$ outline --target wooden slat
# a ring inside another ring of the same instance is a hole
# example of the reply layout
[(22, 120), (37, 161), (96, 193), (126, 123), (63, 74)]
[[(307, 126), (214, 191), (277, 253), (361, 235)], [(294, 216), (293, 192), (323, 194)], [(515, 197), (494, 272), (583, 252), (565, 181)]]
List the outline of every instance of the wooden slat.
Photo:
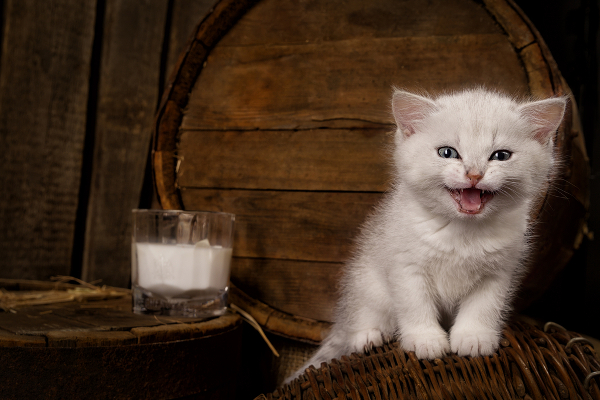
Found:
[(456, 35), (502, 33), (499, 28), (480, 5), (473, 1), (457, 0), (430, 0), (426, 2), (406, 0), (381, 0), (377, 1), (351, 0), (330, 0), (328, 1), (260, 1), (221, 41), (219, 46), (235, 46), (285, 44), (342, 40), (361, 37), (451, 36)]
[(48, 332), (63, 329), (74, 331), (85, 331), (93, 328), (88, 324), (83, 323), (51, 313), (46, 313), (47, 310), (34, 307), (19, 308), (16, 313), (9, 312), (5, 312), (0, 319), (0, 328), (12, 333), (20, 335), (43, 335)]
[(46, 339), (42, 336), (36, 336), (20, 335), (5, 331), (0, 329), (0, 348), (5, 347), (46, 347)]
[(532, 95), (542, 98), (552, 97), (555, 94), (551, 78), (551, 71), (549, 67), (545, 62), (540, 47), (536, 42), (522, 49), (520, 53), (527, 73)]
[(171, 27), (169, 35), (169, 45), (167, 63), (167, 74), (171, 73), (176, 65), (180, 55), (185, 49), (194, 31), (194, 29), (212, 8), (216, 4), (217, 0), (173, 0)]
[(389, 188), (390, 164), (388, 150), (393, 140), (393, 126), (386, 129), (348, 130), (325, 129), (302, 131), (188, 131), (181, 134), (178, 156), (181, 161), (178, 174), (179, 187), (302, 190), (357, 191), (384, 191)]
[(352, 240), (367, 215), (380, 198), (381, 193), (309, 192), (231, 190), (198, 189), (183, 189), (182, 194), (183, 202), (189, 210), (226, 211), (236, 214), (234, 246), (234, 256), (243, 257), (335, 262), (345, 262), (351, 254)]
[(534, 34), (531, 30), (531, 26), (523, 20), (524, 16), (523, 14), (514, 9), (512, 4), (504, 0), (483, 0), (486, 9), (488, 9), (501, 26), (507, 28), (506, 31), (508, 38), (515, 47), (517, 49), (521, 49), (537, 40)]
[(331, 326), (331, 322), (321, 321), (300, 317), (282, 312), (271, 307), (265, 303), (248, 295), (238, 288), (232, 285), (230, 295), (230, 302), (239, 306), (243, 309), (248, 311), (259, 324), (268, 330), (284, 336), (310, 342), (316, 344), (322, 341), (326, 336)]
[(68, 274), (70, 270), (74, 227), (78, 196), (86, 118), (86, 107), (96, 5), (94, 1), (75, 2), (67, 0), (44, 2), (32, 0), (6, 0), (4, 4), (3, 20), (4, 26), (0, 71), (0, 147), (3, 155), (0, 165), (0, 276), (30, 279), (44, 279), (52, 275)]
[(137, 337), (129, 332), (121, 331), (76, 332), (66, 331), (52, 331), (47, 333), (48, 347), (72, 348), (79, 347), (115, 346), (122, 346), (126, 345), (137, 344)]
[(54, 315), (66, 318), (75, 322), (88, 325), (90, 330), (97, 331), (122, 330), (142, 326), (152, 326), (162, 323), (154, 318), (146, 315), (140, 315), (132, 313), (132, 309), (131, 296), (126, 296), (120, 299), (84, 302), (75, 302), (53, 305), (39, 306), (35, 308), (40, 312), (50, 312)]
[(131, 209), (138, 207), (148, 153), (153, 116), (158, 99), (160, 58), (163, 41), (167, 2), (151, 0), (143, 1), (109, 0), (106, 5), (95, 140), (93, 173), (87, 219), (83, 269), (82, 275), (84, 280), (102, 279), (103, 284), (126, 287), (130, 280), (130, 262)]
[[(219, 318), (207, 321), (188, 324), (181, 324), (163, 325), (151, 327), (140, 327), (132, 329), (131, 333), (137, 337), (138, 343), (142, 344), (164, 342), (170, 342), (178, 340), (185, 340), (197, 338), (206, 338), (224, 333), (236, 329), (241, 323), (241, 318), (236, 314), (225, 314)], [(168, 317), (161, 317), (161, 319), (168, 319)]]
[(303, 262), (283, 260), (234, 258), (232, 263), (231, 280), (237, 287), (253, 298), (259, 299), (274, 308), (292, 315), (323, 321), (333, 321), (333, 309), (332, 305), (337, 303), (339, 284), (343, 263)]
[(432, 92), (452, 90), (477, 85), (497, 87), (514, 94), (529, 94), (527, 80), (520, 61), (506, 37), (500, 34), (478, 34), (479, 35), (387, 38), (360, 38), (330, 42), (286, 45), (232, 47), (218, 46), (210, 53), (204, 68), (194, 87), (181, 126), (186, 129), (303, 129), (323, 127), (382, 127), (393, 122), (389, 107), (392, 85), (413, 89), (426, 88)]

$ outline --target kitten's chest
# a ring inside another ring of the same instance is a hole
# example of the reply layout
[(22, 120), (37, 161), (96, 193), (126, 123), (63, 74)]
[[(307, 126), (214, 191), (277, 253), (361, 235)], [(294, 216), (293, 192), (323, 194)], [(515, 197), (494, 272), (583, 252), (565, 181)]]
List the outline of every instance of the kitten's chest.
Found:
[(444, 303), (454, 303), (458, 302), (467, 295), (487, 277), (510, 274), (519, 267), (519, 258), (516, 254), (505, 249), (497, 251), (476, 251), (462, 248), (463, 252), (455, 250), (447, 252), (432, 254), (427, 259), (423, 259), (421, 266), (433, 290)]

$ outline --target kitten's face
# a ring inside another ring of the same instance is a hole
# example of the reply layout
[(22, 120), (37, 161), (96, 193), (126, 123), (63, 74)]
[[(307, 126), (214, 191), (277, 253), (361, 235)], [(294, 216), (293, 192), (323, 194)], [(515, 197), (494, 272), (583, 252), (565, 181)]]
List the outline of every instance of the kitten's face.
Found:
[(397, 136), (396, 163), (401, 179), (407, 184), (414, 198), (432, 212), (452, 218), (481, 219), (525, 205), (529, 205), (546, 184), (552, 162), (552, 140), (540, 141), (534, 138), (535, 127), (522, 117), (516, 103), (484, 93), (475, 94), (440, 98), (435, 103), (435, 108), (430, 109), (413, 127), (414, 132)]

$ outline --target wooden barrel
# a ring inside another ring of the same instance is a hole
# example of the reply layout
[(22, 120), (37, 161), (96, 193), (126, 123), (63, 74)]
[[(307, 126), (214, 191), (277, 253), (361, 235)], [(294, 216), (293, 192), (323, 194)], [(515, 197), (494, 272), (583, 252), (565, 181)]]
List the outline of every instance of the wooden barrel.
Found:
[(0, 399), (60, 398), (65, 399), (145, 398), (162, 399), (189, 396), (200, 399), (208, 398), (233, 399), (235, 386), (230, 383), (240, 369), (241, 341), (241, 319), (233, 313), (207, 321), (185, 318), (133, 314), (131, 296), (128, 290), (113, 288), (102, 291), (87, 291), (80, 286), (46, 282), (15, 280), (0, 280), (0, 305), (4, 310), (0, 309)]
[[(153, 147), (153, 172), (159, 200), (163, 208), (226, 211), (236, 214), (236, 231), (231, 280), (243, 293), (234, 291), (235, 301), (251, 310), (256, 319), (271, 332), (317, 343), (331, 320), (341, 268), (352, 252), (352, 241), (363, 221), (389, 186), (389, 172), (385, 149), (390, 143), (394, 127), (389, 104), (393, 86), (437, 93), (481, 84), (519, 96), (543, 97), (571, 94), (540, 35), (511, 0), (433, 0), (428, 2), (388, 0), (319, 0), (282, 2), (275, 0), (221, 0), (197, 27), (170, 80), (157, 114)], [(517, 302), (518, 310), (540, 297), (580, 244), (588, 200), (588, 163), (575, 102), (571, 100), (565, 120), (556, 137), (556, 150), (565, 162), (553, 189), (541, 194), (532, 219), (538, 227), (537, 246)]]

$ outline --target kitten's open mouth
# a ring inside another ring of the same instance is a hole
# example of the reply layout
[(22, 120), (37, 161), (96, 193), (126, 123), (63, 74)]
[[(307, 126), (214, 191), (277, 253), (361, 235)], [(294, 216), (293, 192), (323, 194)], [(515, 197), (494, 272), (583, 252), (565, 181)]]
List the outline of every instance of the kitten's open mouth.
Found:
[(494, 195), (494, 193), (474, 188), (462, 189), (453, 189), (447, 188), (450, 194), (457, 204), (460, 212), (468, 214), (476, 214), (480, 213), (484, 206)]

